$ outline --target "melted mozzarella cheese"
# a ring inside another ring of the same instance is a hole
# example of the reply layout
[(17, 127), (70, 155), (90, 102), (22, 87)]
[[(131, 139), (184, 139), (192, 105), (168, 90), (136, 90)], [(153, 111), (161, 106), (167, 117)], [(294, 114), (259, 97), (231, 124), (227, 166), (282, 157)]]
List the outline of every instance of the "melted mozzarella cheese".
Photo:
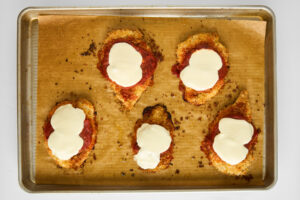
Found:
[(142, 148), (134, 158), (137, 163), (141, 168), (146, 169), (152, 169), (156, 168), (160, 161), (160, 155), (156, 153), (150, 152), (152, 151), (142, 150)]
[(160, 154), (166, 151), (170, 146), (172, 140), (169, 131), (167, 130), (163, 127), (159, 125), (153, 124), (144, 123), (137, 131), (137, 142), (140, 149), (138, 153), (134, 158), (137, 163), (141, 168), (146, 169), (152, 169), (156, 168), (160, 161)]
[(137, 51), (130, 44), (123, 42), (119, 42), (121, 43), (115, 43), (111, 48), (109, 54), (109, 65), (107, 68), (107, 72), (110, 79), (115, 82), (119, 85), (125, 87), (129, 87), (134, 85), (139, 82), (142, 78), (142, 71), (141, 66), (143, 58), (142, 58), (141, 54)]
[(184, 68), (180, 73), (180, 77), (185, 86), (189, 87), (197, 91), (201, 91), (206, 90), (211, 88), (215, 85), (219, 78), (218, 71), (222, 66), (222, 60), (218, 53), (213, 50), (207, 49), (202, 49), (195, 51), (191, 56), (189, 61), (189, 65)]
[(213, 148), (214, 150), (222, 160), (231, 165), (235, 165), (239, 163), (245, 159), (248, 153), (248, 149), (244, 145), (250, 142), (254, 133), (254, 129), (252, 125), (245, 120), (241, 120), (229, 118), (224, 118), (219, 121), (219, 128), (220, 132), (214, 139)]
[(62, 160), (68, 160), (79, 152), (83, 145), (83, 139), (79, 135), (82, 131), (84, 127), (85, 114), (82, 110), (78, 108), (74, 108), (71, 104), (65, 104), (67, 105), (60, 106), (54, 113), (52, 117), (50, 122), (54, 130), (50, 135), (48, 139), (48, 145), (52, 152), (55, 156)]

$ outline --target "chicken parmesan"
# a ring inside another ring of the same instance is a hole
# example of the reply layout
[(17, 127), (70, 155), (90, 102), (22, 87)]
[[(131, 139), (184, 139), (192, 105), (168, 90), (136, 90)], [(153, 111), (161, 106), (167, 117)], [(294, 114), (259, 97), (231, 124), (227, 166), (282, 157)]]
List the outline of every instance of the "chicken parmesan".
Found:
[(153, 76), (158, 62), (161, 58), (160, 53), (154, 51), (151, 47), (154, 45), (147, 42), (144, 36), (141, 32), (136, 30), (121, 29), (110, 32), (104, 42), (102, 49), (98, 53), (98, 57), (99, 61), (97, 66), (103, 76), (112, 83), (111, 85), (117, 98), (127, 110), (130, 110), (138, 100), (146, 89), (153, 84)]
[(50, 156), (54, 159), (58, 166), (65, 168), (71, 168), (76, 169), (80, 167), (88, 157), (89, 153), (93, 149), (96, 142), (97, 126), (95, 115), (95, 110), (93, 105), (88, 100), (84, 99), (80, 99), (76, 101), (64, 101), (59, 103), (51, 109), (44, 123), (43, 132), (45, 140), (45, 144), (48, 152)]
[(224, 80), (229, 68), (228, 59), (228, 54), (226, 48), (219, 42), (219, 38), (217, 34), (205, 33), (201, 33), (192, 36), (178, 45), (176, 54), (177, 56), (177, 62), (172, 68), (172, 72), (180, 79), (179, 88), (183, 93), (183, 99), (191, 104), (198, 105), (204, 104), (206, 101), (215, 96), (224, 84)]
[(209, 126), (209, 134), (205, 138), (201, 145), (201, 149), (206, 155), (212, 165), (218, 170), (223, 173), (231, 175), (236, 175), (238, 176), (247, 174), (248, 169), (254, 158), (253, 153), (255, 144), (257, 143), (258, 132), (253, 123), (252, 124), (251, 112), (248, 97), (248, 92), (244, 89), (240, 94), (235, 103), (220, 111), (215, 119)]
[(134, 155), (134, 159), (139, 167), (141, 169), (147, 172), (156, 172), (168, 168), (173, 158), (172, 154), (173, 150), (174, 142), (173, 143), (174, 131), (175, 129), (172, 121), (171, 114), (167, 110), (166, 106), (158, 104), (153, 106), (146, 107), (143, 112), (143, 118), (138, 120), (137, 121), (134, 128), (134, 134), (132, 140), (132, 146)]

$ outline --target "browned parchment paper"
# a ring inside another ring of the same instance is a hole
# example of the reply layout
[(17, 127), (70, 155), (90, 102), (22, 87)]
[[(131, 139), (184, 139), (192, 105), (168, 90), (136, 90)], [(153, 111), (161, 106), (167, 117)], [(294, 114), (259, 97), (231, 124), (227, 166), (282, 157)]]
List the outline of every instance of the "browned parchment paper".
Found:
[[(38, 90), (37, 95), (35, 174), (36, 183), (43, 184), (75, 184), (119, 186), (124, 185), (144, 186), (173, 185), (259, 185), (263, 184), (264, 88), (264, 44), (266, 23), (262, 21), (215, 19), (177, 18), (152, 18), (88, 16), (39, 16)], [(97, 56), (93, 54), (93, 48), (87, 51), (93, 41), (96, 47), (95, 54), (99, 49), (107, 34), (111, 30), (121, 28), (141, 29), (152, 37), (159, 46), (164, 56), (164, 60), (159, 64), (154, 75), (154, 85), (146, 90), (141, 98), (130, 112), (122, 112), (108, 81), (103, 78), (96, 66), (98, 61)], [(249, 181), (219, 173), (214, 167), (209, 165), (208, 161), (200, 148), (200, 144), (208, 130), (208, 125), (216, 115), (217, 111), (234, 102), (241, 88), (249, 91), (254, 125), (262, 131), (259, 135), (255, 153), (255, 160), (249, 172), (253, 178)], [(225, 86), (218, 95), (204, 105), (200, 106), (195, 106), (183, 101), (181, 93), (178, 89), (179, 79), (171, 73), (171, 67), (175, 62), (175, 52), (177, 44), (183, 41), (188, 37), (199, 32), (217, 32), (220, 37), (220, 41), (228, 48), (229, 54), (230, 69), (227, 77)], [(58, 168), (45, 149), (43, 137), (42, 127), (48, 113), (56, 102), (66, 99), (75, 99), (82, 96), (93, 102), (97, 111), (98, 135), (97, 142), (83, 168), (76, 171)], [(172, 115), (173, 121), (178, 128), (175, 133), (175, 143), (173, 165), (166, 170), (156, 173), (147, 174), (139, 169), (134, 161), (131, 146), (131, 135), (136, 120), (142, 117), (142, 112), (145, 107), (157, 104), (164, 103)]]

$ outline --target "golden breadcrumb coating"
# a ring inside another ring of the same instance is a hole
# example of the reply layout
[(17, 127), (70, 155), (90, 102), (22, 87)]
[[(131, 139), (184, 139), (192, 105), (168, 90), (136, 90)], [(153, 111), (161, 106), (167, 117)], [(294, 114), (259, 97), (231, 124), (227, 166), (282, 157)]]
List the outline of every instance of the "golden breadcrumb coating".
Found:
[(245, 90), (240, 93), (238, 98), (235, 103), (220, 111), (217, 116), (214, 120), (209, 126), (209, 134), (205, 138), (201, 145), (201, 149), (206, 155), (212, 165), (218, 170), (223, 173), (231, 175), (236, 175), (238, 176), (247, 174), (248, 169), (252, 162), (254, 158), (253, 156), (254, 146), (257, 141), (257, 137), (258, 133), (256, 129), (253, 124), (254, 129), (254, 133), (252, 138), (250, 142), (245, 145), (249, 151), (246, 158), (241, 162), (235, 165), (231, 165), (222, 160), (213, 149), (213, 141), (215, 136), (219, 133), (218, 126), (219, 122), (222, 118), (229, 117), (244, 119), (250, 123), (252, 123), (251, 114), (251, 111), (248, 98), (248, 92)]
[[(71, 168), (76, 169), (80, 167), (88, 157), (89, 154), (94, 147), (94, 146), (96, 142), (97, 134), (97, 125), (95, 115), (95, 111), (94, 107), (92, 103), (85, 99), (80, 99), (76, 101), (64, 101), (59, 103), (51, 109), (45, 122), (43, 127), (46, 147), (49, 154), (54, 160), (57, 164), (59, 166), (65, 168)], [(48, 140), (46, 136), (45, 132), (55, 111), (61, 106), (65, 105), (68, 104), (72, 104), (73, 107), (82, 109), (86, 115), (86, 119), (89, 120), (90, 126), (91, 124), (92, 132), (91, 141), (89, 145), (76, 155), (71, 158), (68, 160), (62, 160), (53, 155), (51, 150), (48, 145)]]
[[(141, 96), (146, 89), (153, 84), (153, 74), (157, 65), (158, 59), (155, 52), (151, 48), (151, 44), (148, 45), (143, 33), (137, 30), (121, 29), (110, 32), (105, 40), (102, 48), (98, 54), (99, 62), (97, 67), (107, 79), (109, 79), (111, 83), (111, 87), (112, 87), (117, 98), (119, 100), (126, 110), (130, 110), (135, 104)], [(142, 50), (143, 61), (141, 66), (143, 70), (143, 77), (141, 81), (133, 86), (129, 87), (123, 87), (110, 80), (107, 75), (106, 68), (108, 64), (107, 58), (111, 47), (115, 42), (128, 42), (141, 52)]]
[(189, 59), (192, 53), (197, 50), (202, 48), (211, 49), (215, 51), (219, 54), (222, 59), (223, 65), (219, 72), (219, 79), (213, 87), (204, 91), (197, 91), (189, 87), (185, 86), (180, 79), (179, 87), (183, 94), (183, 99), (188, 102), (195, 105), (199, 105), (203, 104), (217, 94), (224, 84), (224, 80), (227, 73), (229, 67), (228, 60), (228, 54), (226, 49), (219, 41), (219, 37), (217, 34), (205, 33), (200, 33), (190, 37), (186, 40), (178, 45), (176, 54), (177, 56), (177, 63), (173, 66), (172, 71), (179, 77), (180, 72), (188, 65)]
[(174, 131), (175, 129), (172, 120), (171, 115), (167, 110), (166, 106), (160, 104), (156, 104), (158, 105), (146, 107), (143, 112), (143, 118), (138, 120), (137, 121), (134, 128), (134, 133), (132, 141), (132, 145), (134, 156), (138, 153), (140, 148), (139, 148), (136, 140), (138, 128), (142, 126), (143, 123), (156, 124), (162, 126), (168, 130), (172, 139), (169, 149), (164, 152), (160, 154), (160, 162), (155, 169), (145, 169), (139, 168), (147, 172), (155, 172), (168, 168), (173, 158), (172, 154), (173, 152), (174, 141), (173, 143)]

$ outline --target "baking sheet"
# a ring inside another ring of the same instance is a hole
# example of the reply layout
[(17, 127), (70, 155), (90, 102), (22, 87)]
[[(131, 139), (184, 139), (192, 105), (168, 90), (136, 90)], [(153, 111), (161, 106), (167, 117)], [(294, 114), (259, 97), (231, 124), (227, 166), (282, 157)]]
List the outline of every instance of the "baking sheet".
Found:
[[(35, 172), (35, 180), (37, 184), (99, 185), (106, 186), (156, 186), (173, 185), (177, 186), (240, 185), (263, 185), (264, 175), (263, 167), (264, 144), (264, 119), (265, 73), (264, 48), (266, 25), (266, 21), (217, 19), (179, 18), (124, 17), (116, 16), (49, 16), (39, 16), (38, 88), (37, 92)], [(154, 85), (146, 90), (138, 102), (130, 112), (125, 112), (120, 109), (120, 105), (114, 96), (108, 81), (104, 79), (96, 67), (98, 60), (95, 54), (100, 48), (108, 32), (120, 28), (140, 29), (151, 36), (159, 46), (164, 56), (164, 60), (158, 65), (154, 75)], [(256, 127), (261, 129), (255, 153), (255, 160), (250, 169), (248, 177), (238, 178), (221, 174), (214, 167), (210, 166), (204, 154), (200, 149), (200, 144), (207, 133), (208, 125), (216, 115), (217, 111), (234, 102), (241, 89), (248, 89), (250, 96), (250, 103), (252, 110), (253, 121)], [(188, 37), (199, 32), (218, 32), (220, 40), (228, 49), (230, 67), (225, 86), (215, 98), (201, 106), (194, 106), (182, 100), (182, 95), (178, 88), (178, 78), (171, 73), (171, 67), (175, 62), (175, 53), (177, 44), (183, 41)], [(50, 108), (57, 102), (66, 99), (75, 99), (83, 96), (93, 102), (98, 113), (97, 120), (99, 125), (97, 142), (83, 168), (77, 171), (58, 168), (48, 154), (44, 145), (42, 127)], [(131, 136), (136, 120), (142, 117), (142, 112), (145, 107), (157, 104), (164, 103), (172, 115), (173, 122), (179, 129), (175, 131), (175, 143), (173, 165), (166, 170), (153, 174), (145, 173), (139, 169), (134, 161), (131, 146)], [(91, 43), (95, 44), (96, 50), (88, 51)]]

